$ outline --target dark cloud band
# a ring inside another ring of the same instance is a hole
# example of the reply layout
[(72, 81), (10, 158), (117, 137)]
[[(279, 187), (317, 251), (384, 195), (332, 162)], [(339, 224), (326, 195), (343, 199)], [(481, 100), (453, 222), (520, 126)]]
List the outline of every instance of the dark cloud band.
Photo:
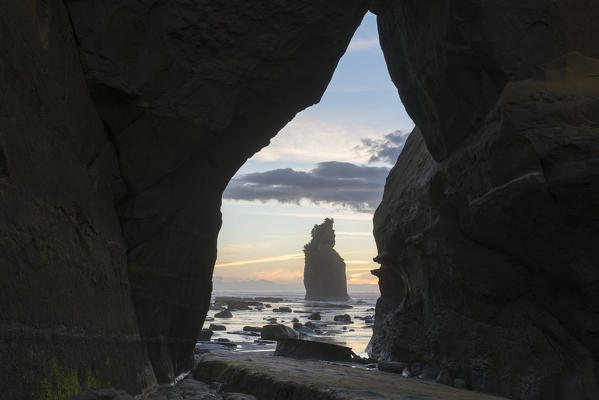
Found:
[[(290, 168), (270, 170), (265, 172), (240, 175), (233, 178), (224, 193), (222, 198), (236, 200), (275, 200), (285, 203), (298, 203), (303, 199), (316, 203), (331, 203), (347, 206), (359, 211), (370, 212), (374, 210), (381, 200), (386, 178), (389, 172), (389, 168), (358, 165), (350, 163), (330, 161), (317, 164), (317, 167), (309, 171), (297, 171)], [(408, 133), (400, 130), (388, 134), (382, 139), (362, 139), (362, 144), (355, 148), (370, 155), (369, 163), (381, 163), (393, 165), (403, 148)]]
[(240, 175), (232, 179), (223, 195), (224, 199), (245, 200), (277, 200), (281, 202), (297, 203), (304, 198), (315, 203), (333, 203), (347, 206), (360, 211), (373, 211), (381, 200), (385, 179), (390, 169), (383, 167), (370, 167), (341, 162), (324, 162), (317, 164), (316, 168), (309, 171), (296, 171), (290, 168), (273, 170), (265, 172)]

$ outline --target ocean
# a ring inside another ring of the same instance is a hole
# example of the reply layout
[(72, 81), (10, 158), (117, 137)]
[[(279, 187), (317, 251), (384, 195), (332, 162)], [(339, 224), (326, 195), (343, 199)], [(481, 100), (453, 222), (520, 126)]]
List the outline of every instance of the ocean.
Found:
[[(276, 343), (262, 343), (259, 336), (249, 336), (249, 332), (243, 332), (244, 326), (256, 326), (260, 327), (269, 324), (268, 318), (277, 318), (277, 322), (293, 328), (293, 318), (304, 324), (309, 321), (308, 316), (313, 312), (321, 312), (321, 321), (312, 321), (316, 326), (314, 332), (302, 337), (306, 340), (329, 342), (349, 347), (359, 356), (368, 357), (365, 351), (372, 334), (372, 328), (374, 316), (374, 308), (380, 293), (370, 292), (350, 293), (351, 300), (344, 302), (322, 301), (312, 301), (304, 300), (305, 292), (301, 291), (287, 292), (256, 291), (252, 292), (226, 291), (215, 291), (212, 296), (212, 304), (203, 328), (209, 328), (210, 324), (220, 324), (226, 327), (225, 331), (215, 331), (211, 341), (228, 340), (238, 351), (253, 352), (274, 352)], [(263, 301), (264, 307), (256, 306), (249, 310), (232, 311), (233, 318), (215, 318), (215, 314), (225, 307), (219, 301), (215, 306), (215, 300), (219, 297), (237, 297), (247, 299), (266, 297), (276, 298), (278, 301)], [(348, 314), (351, 318), (351, 322), (347, 324), (334, 321), (334, 316)], [(273, 308), (286, 307), (291, 308), (292, 312), (274, 312)]]

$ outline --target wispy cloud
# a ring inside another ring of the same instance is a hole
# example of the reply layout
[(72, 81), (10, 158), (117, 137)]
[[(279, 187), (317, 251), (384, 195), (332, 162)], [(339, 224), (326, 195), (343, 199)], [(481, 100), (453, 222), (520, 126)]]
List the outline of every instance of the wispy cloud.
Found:
[(405, 144), (410, 132), (402, 130), (397, 130), (386, 135), (381, 139), (373, 139), (367, 138), (361, 139), (361, 144), (355, 147), (356, 152), (364, 152), (370, 156), (368, 160), (369, 163), (384, 163), (390, 165), (394, 165)]
[(348, 47), (348, 51), (359, 51), (368, 50), (379, 47), (379, 39), (377, 38), (373, 38), (369, 39), (353, 39), (350, 43)]
[(373, 269), (375, 269), (377, 268), (373, 265), (369, 267), (348, 267), (346, 268), (348, 272), (359, 272), (357, 271), (365, 272), (369, 272)]
[(268, 257), (251, 259), (241, 260), (223, 263), (216, 264), (214, 268), (219, 268), (226, 267), (243, 265), (259, 263), (264, 263), (284, 261), (305, 257), (303, 253), (296, 253), (292, 254)]
[(369, 153), (356, 151), (357, 147), (362, 144), (362, 138), (381, 138), (381, 130), (371, 124), (354, 122), (350, 119), (341, 120), (328, 118), (324, 116), (305, 112), (299, 114), (272, 139), (270, 144), (252, 157), (252, 161), (263, 162), (290, 161), (297, 162), (314, 163), (332, 160), (343, 162), (366, 163), (370, 157)]
[(347, 283), (351, 285), (354, 284), (366, 284), (377, 285), (378, 283), (378, 279), (369, 273), (357, 273), (353, 274), (350, 274)]
[(273, 170), (259, 173), (244, 174), (233, 178), (224, 193), (222, 198), (238, 200), (276, 200), (283, 203), (297, 203), (302, 199), (307, 199), (314, 203), (325, 203), (338, 204), (349, 207), (357, 211), (370, 212), (377, 206), (380, 201), (386, 177), (389, 171), (387, 167), (372, 167), (340, 162), (325, 162), (317, 164), (316, 168), (309, 171), (297, 171), (290, 168)]
[(272, 247), (272, 243), (268, 242), (262, 242), (258, 243), (241, 243), (229, 244), (225, 246), (219, 246), (218, 251), (219, 257), (230, 257), (241, 254), (247, 253), (252, 251), (268, 249), (268, 248)]

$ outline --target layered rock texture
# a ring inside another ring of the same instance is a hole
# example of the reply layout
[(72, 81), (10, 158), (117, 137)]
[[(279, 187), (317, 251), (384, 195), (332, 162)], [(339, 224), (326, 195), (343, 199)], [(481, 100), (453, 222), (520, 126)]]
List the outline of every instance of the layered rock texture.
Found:
[(599, 3), (569, 1), (508, 3), (475, 1), (409, 1), (375, 2), (381, 42), (393, 78), (404, 104), (417, 125), (388, 179), (383, 200), (375, 215), (374, 228), (381, 266), (377, 271), (382, 295), (377, 306), (371, 353), (383, 359), (433, 364), (445, 371), (444, 376), (463, 379), (471, 389), (500, 393), (515, 399), (599, 399), (599, 201), (599, 42)]
[(159, 381), (166, 382), (189, 366), (192, 348), (208, 309), (222, 191), (239, 166), (273, 137), (297, 112), (319, 100), (366, 9), (378, 13), (381, 44), (399, 94), (417, 126), (388, 180), (384, 199), (375, 217), (381, 292), (372, 344), (372, 354), (384, 359), (431, 364), (474, 389), (500, 393), (516, 399), (595, 399), (599, 372), (599, 110), (599, 2), (564, 0), (511, 2), (471, 0), (276, 0), (170, 0), (28, 0), (4, 2), (0, 10), (0, 360), (0, 392), (8, 399), (59, 399), (86, 388), (113, 386), (137, 393)]
[(315, 225), (311, 232), (311, 241), (304, 246), (305, 261), (304, 276), (304, 284), (306, 291), (306, 300), (344, 301), (350, 299), (347, 293), (346, 266), (343, 260), (334, 248), (335, 242), (335, 233), (333, 228), (334, 220), (327, 217), (321, 225)]

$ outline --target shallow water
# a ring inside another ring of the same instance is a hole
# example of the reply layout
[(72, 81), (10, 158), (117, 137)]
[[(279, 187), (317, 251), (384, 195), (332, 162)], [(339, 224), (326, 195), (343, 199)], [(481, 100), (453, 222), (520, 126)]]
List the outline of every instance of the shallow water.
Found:
[[(356, 354), (366, 358), (365, 349), (372, 335), (372, 325), (356, 317), (374, 316), (374, 309), (379, 293), (350, 293), (351, 300), (344, 302), (321, 302), (304, 300), (305, 292), (252, 292), (218, 291), (213, 293), (212, 300), (213, 304), (215, 298), (224, 296), (249, 298), (264, 297), (272, 297), (281, 298), (279, 303), (264, 301), (264, 305), (271, 304), (272, 308), (257, 309), (232, 311), (233, 318), (214, 318), (219, 309), (211, 309), (208, 313), (204, 328), (208, 328), (213, 323), (227, 326), (225, 331), (215, 331), (212, 340), (223, 338), (228, 339), (237, 345), (236, 349), (240, 351), (274, 351), (276, 343), (262, 344), (254, 342), (261, 337), (233, 333), (243, 331), (243, 326), (256, 326), (261, 327), (270, 323), (265, 319), (273, 317), (277, 318), (277, 322), (293, 328), (292, 318), (297, 318), (302, 325), (309, 321), (307, 317), (313, 312), (321, 312), (321, 320), (312, 322), (321, 325), (322, 334), (313, 334), (302, 339), (328, 342), (351, 347)], [(341, 324), (333, 320), (335, 315), (350, 314), (352, 322), (348, 324)], [(275, 307), (291, 307), (292, 312), (272, 312)], [(352, 307), (346, 309), (336, 308), (335, 305)], [(208, 321), (212, 317), (215, 321)]]

